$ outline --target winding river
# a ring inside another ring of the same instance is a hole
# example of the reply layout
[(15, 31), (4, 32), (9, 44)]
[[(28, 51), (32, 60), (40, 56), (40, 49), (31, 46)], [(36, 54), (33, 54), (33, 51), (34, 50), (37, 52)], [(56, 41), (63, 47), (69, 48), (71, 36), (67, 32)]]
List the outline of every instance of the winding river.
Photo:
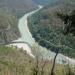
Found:
[(30, 32), (27, 24), (27, 20), (28, 16), (30, 16), (38, 11), (44, 7), (40, 6), (39, 7), (38, 9), (24, 15), (19, 21), (19, 22), (18, 26), (20, 31), (21, 36), (22, 37), (17, 40), (21, 40), (27, 42), (31, 45), (35, 43), (35, 41)]
[[(16, 46), (19, 48), (23, 48), (23, 50), (26, 50), (29, 55), (33, 57), (35, 56), (32, 54), (31, 48), (27, 45), (30, 44), (31, 46), (36, 43), (35, 42), (35, 41), (30, 32), (27, 24), (28, 24), (27, 21), (28, 16), (30, 16), (38, 11), (44, 7), (40, 6), (39, 7), (38, 9), (33, 11), (26, 14), (20, 19), (19, 20), (18, 26), (21, 36), (21, 37), (14, 41), (23, 41), (29, 43), (27, 44), (22, 43), (24, 44), (20, 43), (16, 43), (14, 44), (10, 44)], [(55, 54), (55, 53), (52, 52), (47, 50), (47, 49), (40, 46), (40, 52), (43, 56), (44, 57), (49, 60), (54, 58)], [(67, 63), (68, 61), (66, 60), (69, 60), (73, 65), (75, 62), (75, 60), (67, 57), (63, 55), (59, 54), (57, 58), (57, 62), (59, 63), (63, 63), (63, 62)]]
[[(28, 16), (30, 16), (38, 11), (43, 8), (43, 7), (39, 5), (37, 10), (35, 10), (26, 14), (22, 18), (19, 19), (18, 27), (20, 32), (20, 31), (21, 37), (16, 40), (14, 40), (13, 42), (17, 42), (12, 44), (9, 44), (11, 46), (11, 45), (18, 47), (18, 48), (22, 48), (23, 50), (26, 50), (29, 55), (31, 56), (34, 57), (34, 55), (32, 54), (30, 46), (32, 46), (35, 42), (34, 38), (32, 36), (29, 30), (28, 25), (27, 25), (27, 18), (28, 18)], [(22, 42), (22, 41), (27, 43), (19, 43), (19, 42)], [(17, 43), (18, 42), (18, 43)]]

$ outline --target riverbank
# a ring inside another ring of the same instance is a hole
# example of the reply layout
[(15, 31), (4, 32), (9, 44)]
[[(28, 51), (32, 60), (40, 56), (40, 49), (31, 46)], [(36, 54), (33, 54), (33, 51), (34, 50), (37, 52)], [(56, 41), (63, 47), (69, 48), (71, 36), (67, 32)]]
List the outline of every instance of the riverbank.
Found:
[[(42, 6), (39, 5), (37, 10), (35, 10), (26, 14), (20, 19), (19, 20), (18, 26), (21, 36), (21, 37), (16, 40), (13, 41), (15, 42), (19, 42), (23, 41), (28, 43), (24, 44), (26, 43), (14, 43), (9, 45), (11, 46), (15, 46), (19, 48), (23, 48), (21, 49), (26, 50), (29, 55), (34, 58), (34, 56), (31, 51), (31, 48), (29, 47), (30, 44), (32, 46), (35, 42), (35, 41), (30, 32), (27, 25), (28, 24), (27, 21), (28, 16), (30, 16), (35, 13), (41, 9), (42, 9)], [(29, 45), (28, 45), (28, 44), (29, 44)]]
[[(35, 13), (41, 9), (43, 8), (40, 6), (39, 5), (39, 9), (35, 10), (34, 11), (24, 15), (19, 21), (18, 27), (20, 31), (21, 37), (17, 39), (19, 40), (15, 40), (16, 42), (23, 41), (28, 42), (32, 47), (35, 43), (37, 46), (37, 42), (36, 44), (35, 41), (30, 32), (27, 24), (28, 24), (27, 21), (28, 16), (30, 16)], [(55, 55), (56, 54), (50, 51), (45, 48), (42, 47), (38, 45), (40, 47), (39, 50), (36, 50), (40, 52), (38, 53), (41, 53), (43, 56), (44, 57), (48, 60), (50, 60), (54, 58)], [(17, 44), (9, 44), (11, 45), (19, 47), (17, 48), (22, 48), (22, 49), (27, 51), (27, 52), (30, 56), (35, 57), (32, 53), (31, 48), (26, 44), (18, 43), (20, 44), (15, 43)], [(60, 54), (59, 54), (57, 58), (57, 63), (58, 63), (62, 64), (64, 60), (66, 64), (67, 62), (68, 64), (68, 59), (73, 65), (75, 61), (75, 60), (67, 57)]]

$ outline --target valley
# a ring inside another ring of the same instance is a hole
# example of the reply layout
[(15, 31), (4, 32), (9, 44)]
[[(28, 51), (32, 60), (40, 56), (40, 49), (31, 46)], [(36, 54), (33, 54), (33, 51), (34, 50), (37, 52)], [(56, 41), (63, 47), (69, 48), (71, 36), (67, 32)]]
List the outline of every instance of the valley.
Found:
[[(0, 74), (3, 75), (75, 75), (75, 43), (75, 39), (74, 35), (70, 34), (66, 35), (63, 34), (63, 26), (65, 26), (63, 20), (59, 18), (59, 16), (62, 17), (61, 13), (68, 14), (70, 14), (71, 11), (75, 10), (75, 7), (74, 0), (71, 1), (69, 0), (66, 1), (58, 0), (49, 1), (51, 0), (44, 0), (42, 3), (42, 0), (21, 0), (23, 1), (17, 0), (14, 1), (10, 0), (1, 0), (0, 7), (0, 67)], [(42, 5), (39, 5), (40, 4)]]

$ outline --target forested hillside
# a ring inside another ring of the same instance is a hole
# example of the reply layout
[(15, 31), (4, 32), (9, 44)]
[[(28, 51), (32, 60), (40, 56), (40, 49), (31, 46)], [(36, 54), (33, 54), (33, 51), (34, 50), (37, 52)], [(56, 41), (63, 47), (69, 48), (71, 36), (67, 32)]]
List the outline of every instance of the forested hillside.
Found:
[[(0, 75), (49, 75), (51, 71), (52, 63), (51, 61), (40, 59), (36, 57), (36, 59), (31, 58), (26, 52), (27, 51), (25, 51), (21, 49), (19, 49), (15, 47), (11, 46), (12, 47), (0, 46)], [(55, 75), (68, 75), (68, 68), (66, 64), (65, 66), (63, 65), (56, 64), (55, 71), (54, 70)], [(72, 68), (72, 72), (75, 73), (75, 69), (74, 71), (72, 67), (70, 68)]]
[(36, 9), (37, 5), (36, 7), (36, 3), (35, 5), (34, 2), (31, 0), (0, 0), (0, 8), (8, 8), (8, 9), (13, 11), (14, 13), (15, 11), (18, 17), (22, 17), (23, 15), (24, 14), (35, 9)]
[(0, 0), (0, 43), (7, 42), (9, 42), (15, 40), (19, 37), (20, 37), (20, 35), (18, 27), (18, 19), (22, 17), (24, 14), (37, 8), (36, 4), (33, 4), (35, 3), (31, 0)]
[[(49, 5), (38, 12), (30, 17), (29, 17), (28, 21), (29, 19), (29, 27), (31, 32), (33, 36), (40, 45), (42, 45), (42, 46), (47, 48), (52, 51), (57, 52), (57, 49), (59, 49), (59, 52), (70, 57), (71, 57), (75, 58), (75, 49), (74, 51), (75, 47), (75, 43), (74, 40), (75, 42), (75, 37), (74, 37), (70, 35), (66, 35), (68, 36), (62, 34), (64, 24), (57, 16), (57, 12), (68, 14), (73, 10), (75, 10), (75, 1), (73, 0), (72, 1), (69, 0), (65, 1), (65, 2), (54, 7), (49, 6)], [(60, 47), (59, 45), (60, 42)]]
[(20, 35), (18, 27), (18, 19), (16, 15), (17, 14), (14, 14), (7, 9), (0, 9), (0, 43), (9, 42), (15, 40), (19, 37), (20, 37)]

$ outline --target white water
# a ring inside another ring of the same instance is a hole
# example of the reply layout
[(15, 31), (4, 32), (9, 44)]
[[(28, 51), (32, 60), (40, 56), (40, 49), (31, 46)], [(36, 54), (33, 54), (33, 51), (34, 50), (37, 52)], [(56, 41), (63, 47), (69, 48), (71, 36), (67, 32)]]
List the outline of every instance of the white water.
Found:
[[(43, 7), (39, 6), (39, 9), (33, 11), (24, 15), (19, 21), (19, 22), (18, 26), (21, 34), (21, 37), (17, 40), (14, 41), (24, 41), (30, 44), (31, 45), (32, 45), (36, 42), (35, 41), (31, 34), (27, 25), (27, 20), (28, 16), (30, 16), (38, 11)], [(54, 58), (55, 54), (55, 53), (52, 52), (47, 50), (48, 49), (46, 49), (42, 47), (40, 47), (40, 52), (46, 59), (50, 59), (49, 60)], [(63, 63), (63, 61), (67, 63), (69, 60), (71, 64), (75, 64), (75, 60), (67, 57), (63, 55), (59, 54), (57, 58), (57, 62), (59, 63)], [(30, 47), (26, 44), (19, 43), (15, 44), (17, 43), (13, 44), (10, 45), (17, 46), (18, 48), (22, 48), (27, 51), (27, 52), (30, 56), (34, 57), (34, 56), (31, 51)]]

